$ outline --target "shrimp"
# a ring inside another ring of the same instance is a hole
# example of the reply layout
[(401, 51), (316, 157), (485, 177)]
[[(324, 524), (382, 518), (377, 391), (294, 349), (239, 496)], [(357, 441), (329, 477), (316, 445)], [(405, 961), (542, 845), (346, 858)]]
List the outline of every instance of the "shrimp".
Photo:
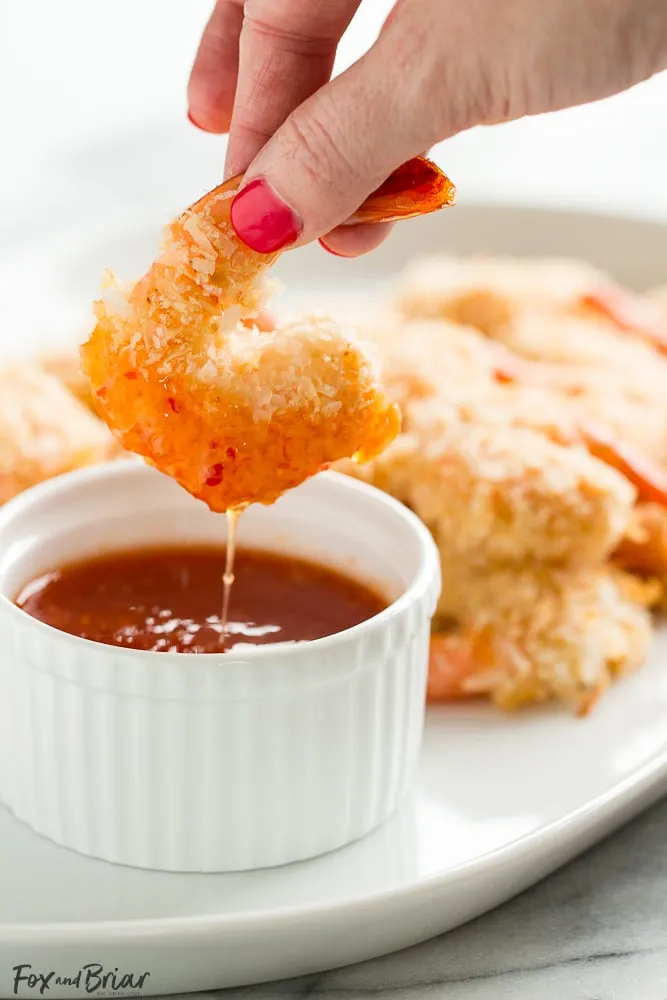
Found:
[(633, 295), (618, 287), (610, 286), (582, 296), (578, 303), (582, 309), (604, 317), (619, 330), (633, 335), (644, 341), (661, 354), (667, 355), (667, 324), (657, 303)]
[[(143, 278), (127, 290), (110, 278), (102, 298), (94, 305), (97, 324), (81, 352), (83, 370), (90, 383), (98, 411), (126, 449), (138, 453), (216, 511), (234, 510), (255, 502), (267, 504), (334, 461), (347, 457), (365, 463), (381, 452), (400, 431), (400, 409), (386, 397), (370, 359), (350, 328), (318, 315), (263, 331), (252, 321), (264, 308), (269, 290), (264, 275), (280, 254), (258, 255), (239, 241), (230, 222), (230, 204), (243, 178), (237, 177), (207, 193), (168, 227), (161, 254)], [(416, 216), (454, 204), (454, 186), (436, 166), (421, 156), (400, 168), (357, 210), (353, 222), (393, 221)]]
[(94, 411), (95, 407), (87, 380), (81, 371), (79, 353), (77, 348), (48, 354), (41, 357), (38, 362), (41, 370), (54, 377), (88, 409)]
[(614, 558), (615, 563), (630, 572), (646, 577), (654, 576), (667, 581), (667, 509), (664, 505), (649, 502), (637, 504), (632, 513), (629, 525), (624, 538), (615, 551)]
[(463, 559), (481, 568), (500, 563), (517, 567), (536, 562), (557, 566), (593, 566), (608, 558), (623, 537), (635, 499), (635, 490), (620, 474), (588, 455), (583, 448), (564, 447), (531, 428), (463, 419), (460, 409), (429, 400), (408, 409), (409, 428), (372, 465), (372, 483), (411, 507), (432, 531), (440, 549), (443, 566), (447, 568), (441, 599), (445, 600), (452, 579), (452, 559)]
[(645, 406), (644, 422), (654, 439), (663, 438), (663, 453), (667, 455), (667, 362), (662, 342), (667, 345), (667, 323), (657, 301), (640, 297), (616, 285), (608, 275), (578, 261), (494, 259), (453, 259), (436, 257), (412, 264), (399, 282), (396, 304), (404, 317), (442, 318), (473, 327), (526, 360), (544, 363), (545, 369), (550, 369), (549, 380), (567, 395), (607, 394), (609, 399), (624, 398)]
[(408, 422), (411, 404), (432, 397), (446, 404), (457, 403), (462, 413), (479, 424), (490, 421), (537, 429), (559, 445), (583, 445), (591, 455), (622, 474), (636, 488), (638, 499), (667, 505), (667, 468), (662, 460), (667, 442), (667, 420), (650, 419), (652, 406), (644, 399), (609, 393), (605, 374), (573, 365), (551, 364), (516, 354), (502, 342), (487, 339), (478, 329), (444, 320), (425, 319), (396, 321), (403, 335), (378, 338), (385, 350), (384, 384), (392, 388)]
[[(53, 376), (60, 382), (90, 410), (94, 413), (96, 409), (89, 382), (82, 372), (79, 347), (43, 354), (38, 360), (39, 367), (48, 374)], [(275, 318), (266, 310), (246, 322), (265, 332), (271, 331), (276, 325)]]
[[(625, 441), (618, 435), (613, 433), (597, 421), (582, 415), (580, 419), (571, 422), (566, 430), (561, 424), (543, 428), (552, 438), (560, 443), (582, 444), (590, 454), (621, 473), (636, 489), (639, 500), (656, 503), (667, 507), (667, 467), (643, 454), (631, 442)], [(545, 365), (520, 358), (515, 359), (508, 355), (498, 361), (494, 370), (498, 381), (505, 383), (528, 384), (554, 387), (557, 383), (558, 373), (551, 384)]]
[(461, 592), (459, 625), (450, 631), (434, 633), (431, 640), (427, 697), (432, 703), (485, 696), (504, 709), (516, 709), (523, 705), (553, 699), (571, 704), (580, 716), (588, 713), (614, 678), (632, 672), (644, 661), (652, 632), (648, 612), (628, 596), (623, 581), (609, 568), (581, 573), (536, 571), (510, 572), (498, 569), (470, 579), (466, 592)]
[(477, 327), (491, 337), (513, 322), (518, 307), (540, 313), (550, 312), (596, 319), (609, 329), (632, 334), (662, 354), (667, 353), (667, 323), (660, 305), (660, 293), (642, 297), (623, 288), (606, 273), (583, 261), (554, 258), (534, 259), (477, 257), (460, 260), (441, 256), (414, 261), (406, 270), (399, 288), (398, 305), (406, 316), (443, 317)]
[(119, 456), (116, 443), (104, 425), (56, 378), (36, 366), (23, 362), (0, 370), (0, 505), (20, 492), (47, 479), (75, 469), (107, 462)]

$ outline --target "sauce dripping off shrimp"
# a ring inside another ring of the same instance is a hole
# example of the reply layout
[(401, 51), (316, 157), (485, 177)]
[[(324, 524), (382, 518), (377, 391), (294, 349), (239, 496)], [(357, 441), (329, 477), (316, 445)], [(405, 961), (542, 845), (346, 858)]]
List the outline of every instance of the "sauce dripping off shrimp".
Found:
[[(269, 504), (333, 462), (349, 457), (365, 463), (383, 452), (400, 431), (400, 411), (383, 389), (373, 362), (351, 330), (332, 319), (316, 315), (286, 325), (267, 323), (265, 273), (279, 254), (257, 254), (240, 241), (231, 224), (230, 205), (244, 178), (236, 176), (202, 197), (167, 228), (161, 252), (146, 274), (127, 288), (108, 275), (105, 294), (95, 305), (97, 325), (81, 350), (82, 366), (98, 411), (124, 447), (145, 457), (147, 461), (216, 511), (227, 514), (228, 536), (222, 600), (222, 644), (227, 638), (238, 516), (251, 503)], [(395, 171), (361, 206), (350, 222), (389, 222), (423, 215), (454, 204), (455, 187), (435, 164), (419, 156)]]
[(238, 522), (244, 508), (234, 508), (226, 511), (227, 529), (227, 537), (225, 563), (225, 568), (223, 576), (223, 594), (221, 620), (222, 626), (221, 636), (223, 648), (228, 638), (229, 610), (232, 588), (234, 581), (234, 567), (235, 559)]

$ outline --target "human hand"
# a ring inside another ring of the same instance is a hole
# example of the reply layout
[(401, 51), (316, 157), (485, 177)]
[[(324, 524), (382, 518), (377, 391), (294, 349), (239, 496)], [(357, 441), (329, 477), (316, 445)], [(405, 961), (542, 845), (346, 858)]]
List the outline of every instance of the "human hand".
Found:
[(261, 253), (318, 239), (335, 254), (352, 257), (375, 247), (385, 236), (389, 226), (344, 225), (364, 199), (401, 163), (462, 130), (587, 103), (617, 93), (667, 67), (667, 2), (663, 0), (504, 0), (398, 0), (371, 49), (342, 75), (330, 80), (337, 45), (361, 0), (218, 0), (201, 42), (189, 84), (190, 117), (201, 129), (229, 134), (226, 176), (248, 171), (232, 207), (232, 221), (241, 239)]

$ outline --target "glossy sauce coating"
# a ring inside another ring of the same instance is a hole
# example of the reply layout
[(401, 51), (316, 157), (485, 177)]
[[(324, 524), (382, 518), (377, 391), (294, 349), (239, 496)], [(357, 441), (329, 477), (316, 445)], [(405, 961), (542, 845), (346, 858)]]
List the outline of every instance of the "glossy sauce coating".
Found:
[(262, 644), (293, 640), (312, 640), (342, 631), (379, 613), (388, 603), (367, 587), (328, 568), (297, 559), (249, 549), (238, 550), (226, 634), (222, 627), (222, 581), (226, 552), (220, 548), (177, 547), (112, 553), (63, 567), (37, 578), (23, 588), (14, 602), (32, 616), (60, 630), (106, 644), (153, 651), (191, 653), (219, 653), (239, 643)]

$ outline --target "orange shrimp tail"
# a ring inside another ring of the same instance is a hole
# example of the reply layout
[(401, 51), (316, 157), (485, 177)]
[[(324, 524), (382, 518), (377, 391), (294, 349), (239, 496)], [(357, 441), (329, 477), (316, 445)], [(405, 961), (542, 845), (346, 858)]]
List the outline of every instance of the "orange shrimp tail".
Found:
[(413, 158), (393, 172), (379, 188), (368, 197), (349, 221), (351, 223), (368, 223), (393, 222), (425, 215), (453, 205), (455, 201), (455, 186), (439, 167), (427, 158), (421, 156)]
[[(438, 166), (426, 157), (418, 156), (408, 161), (395, 170), (363, 203), (348, 223), (388, 223), (425, 215), (454, 205), (456, 190), (454, 184)], [(192, 205), (187, 214), (196, 213), (213, 195), (228, 192), (234, 193), (241, 187), (245, 174), (239, 174), (229, 179), (205, 195)], [(212, 215), (215, 220), (215, 206)]]
[(433, 633), (430, 643), (428, 685), (427, 683), (427, 702), (434, 703), (466, 699), (473, 696), (466, 689), (466, 683), (479, 665), (474, 655), (473, 644), (457, 633), (445, 633)]
[(583, 443), (592, 455), (618, 471), (636, 487), (639, 500), (667, 506), (667, 469), (639, 453), (633, 445), (614, 437), (605, 429), (597, 425), (587, 422), (580, 427)]
[(503, 345), (489, 342), (489, 346), (493, 351), (493, 375), (496, 382), (503, 384), (517, 384), (521, 385), (548, 384), (549, 380), (544, 371), (544, 366), (537, 362), (522, 358), (508, 350)]
[(649, 304), (638, 300), (623, 291), (614, 289), (605, 289), (583, 296), (580, 300), (582, 307), (603, 316), (610, 321), (620, 330), (639, 337), (663, 354), (667, 354), (667, 325), (653, 310)]
[(634, 507), (629, 525), (624, 537), (614, 552), (614, 563), (630, 573), (637, 573), (643, 576), (654, 576), (664, 579), (667, 575), (667, 509), (661, 505), (650, 503), (639, 503)]
[[(620, 439), (599, 425), (587, 421), (577, 427), (581, 440), (590, 454), (619, 472), (635, 486), (639, 500), (667, 506), (667, 468), (641, 454), (634, 445)], [(541, 378), (541, 365), (508, 355), (500, 358), (494, 367), (494, 376), (498, 382), (514, 384), (548, 384), (548, 379)], [(567, 434), (561, 440), (565, 443)]]

